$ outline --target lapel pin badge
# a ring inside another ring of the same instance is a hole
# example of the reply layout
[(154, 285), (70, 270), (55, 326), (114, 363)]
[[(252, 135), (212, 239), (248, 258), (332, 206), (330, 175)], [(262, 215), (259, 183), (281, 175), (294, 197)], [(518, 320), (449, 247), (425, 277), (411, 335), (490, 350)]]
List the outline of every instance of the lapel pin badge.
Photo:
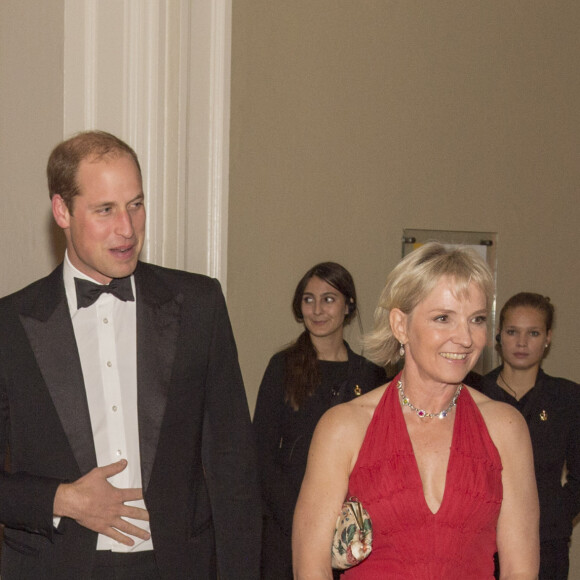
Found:
[(541, 421), (547, 421), (548, 417), (547, 412), (544, 410), (542, 410), (539, 416)]

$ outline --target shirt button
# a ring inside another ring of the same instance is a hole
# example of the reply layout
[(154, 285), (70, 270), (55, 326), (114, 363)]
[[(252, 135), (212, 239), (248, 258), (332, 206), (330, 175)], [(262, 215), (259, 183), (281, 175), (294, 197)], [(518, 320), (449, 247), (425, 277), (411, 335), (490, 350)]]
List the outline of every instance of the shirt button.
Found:
[(112, 411), (115, 412), (118, 410), (118, 407), (115, 405), (112, 406)]
[(106, 367), (112, 367), (112, 363), (111, 361), (107, 361), (106, 365), (108, 366)]
[(108, 324), (108, 319), (106, 318), (104, 318), (103, 321), (104, 324)]
[(121, 450), (117, 450), (116, 452), (116, 456), (119, 457), (121, 457), (122, 453)]

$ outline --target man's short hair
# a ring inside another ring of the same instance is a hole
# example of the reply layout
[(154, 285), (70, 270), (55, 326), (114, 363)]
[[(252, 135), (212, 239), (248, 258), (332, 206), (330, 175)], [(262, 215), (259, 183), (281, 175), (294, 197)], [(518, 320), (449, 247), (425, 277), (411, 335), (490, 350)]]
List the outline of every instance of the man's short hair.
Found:
[(61, 196), (71, 214), (74, 197), (79, 194), (79, 188), (77, 180), (77, 176), (80, 163), (84, 160), (98, 161), (104, 158), (117, 158), (124, 155), (129, 155), (135, 163), (141, 178), (141, 170), (137, 155), (130, 146), (112, 134), (102, 131), (83, 131), (57, 145), (50, 154), (47, 166), (47, 174), (49, 193), (51, 200), (55, 194)]

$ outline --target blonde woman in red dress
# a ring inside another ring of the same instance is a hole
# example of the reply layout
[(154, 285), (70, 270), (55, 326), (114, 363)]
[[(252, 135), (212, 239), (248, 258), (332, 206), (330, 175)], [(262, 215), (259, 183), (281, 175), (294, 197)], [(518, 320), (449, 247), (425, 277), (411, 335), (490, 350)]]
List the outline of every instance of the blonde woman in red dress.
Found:
[(388, 384), (327, 412), (317, 425), (295, 514), (293, 530), (294, 571), (296, 580), (331, 580), (330, 548), (338, 513), (345, 498), (354, 494), (363, 503), (373, 521), (373, 550), (366, 560), (344, 573), (345, 580), (437, 580), (494, 579), (493, 553), (498, 549), (503, 580), (532, 580), (537, 578), (539, 563), (539, 512), (530, 439), (524, 419), (513, 407), (492, 400), (461, 383), (466, 374), (473, 368), (486, 342), (486, 321), (493, 295), (492, 277), (484, 261), (464, 248), (450, 250), (437, 243), (428, 243), (409, 255), (390, 273), (375, 315), (375, 329), (366, 342), (366, 355), (376, 363), (384, 364), (404, 358), (403, 371)]

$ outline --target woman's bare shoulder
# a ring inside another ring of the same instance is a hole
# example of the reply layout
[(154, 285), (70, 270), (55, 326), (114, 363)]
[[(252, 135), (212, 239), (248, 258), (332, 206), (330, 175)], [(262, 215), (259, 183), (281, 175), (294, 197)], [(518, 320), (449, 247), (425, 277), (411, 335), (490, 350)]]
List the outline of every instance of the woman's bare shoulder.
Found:
[(482, 414), (489, 414), (498, 415), (503, 419), (514, 416), (515, 417), (521, 417), (521, 414), (512, 406), (506, 403), (494, 400), (485, 395), (479, 391), (469, 386), (465, 386), (469, 391), (475, 403)]
[(333, 439), (337, 438), (344, 441), (362, 442), (364, 436), (376, 409), (388, 385), (386, 384), (377, 388), (346, 403), (341, 404), (331, 408), (321, 418), (316, 429), (318, 437), (329, 438)]
[(355, 398), (348, 402), (338, 405), (327, 411), (327, 414), (334, 416), (340, 420), (353, 421), (361, 421), (369, 423), (389, 383), (380, 386), (365, 394)]
[(515, 435), (527, 435), (528, 429), (524, 418), (520, 412), (512, 406), (506, 403), (493, 400), (475, 389), (467, 387), (485, 422), (489, 432), (496, 445), (507, 442)]

